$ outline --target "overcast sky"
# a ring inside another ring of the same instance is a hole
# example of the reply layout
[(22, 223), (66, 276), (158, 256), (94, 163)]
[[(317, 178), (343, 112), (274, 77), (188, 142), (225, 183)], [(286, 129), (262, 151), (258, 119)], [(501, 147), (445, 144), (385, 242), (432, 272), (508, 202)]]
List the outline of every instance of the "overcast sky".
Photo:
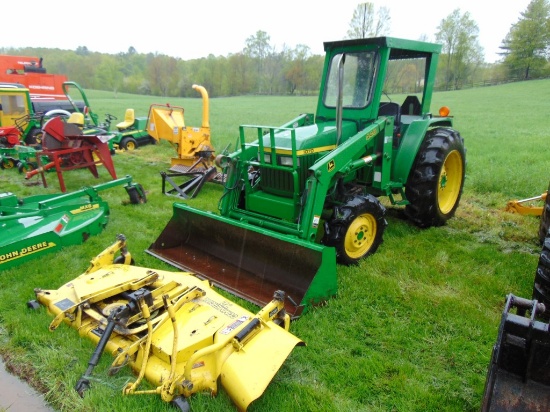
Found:
[[(25, 0), (24, 18), (3, 19), (2, 26), (3, 37), (0, 43), (3, 47), (43, 47), (75, 50), (79, 46), (85, 46), (91, 51), (115, 54), (127, 51), (131, 45), (140, 53), (158, 53), (186, 59), (205, 57), (209, 55), (222, 56), (241, 51), (247, 38), (262, 30), (270, 36), (270, 42), (279, 52), (284, 45), (293, 48), (300, 43), (309, 46), (313, 54), (323, 54), (323, 42), (345, 38), (355, 7), (363, 1), (351, 0), (322, 1), (318, 0), (277, 0), (273, 1), (251, 0), (167, 0), (148, 2), (120, 0), (95, 0), (83, 3), (66, 0)], [(391, 23), (390, 36), (416, 39), (425, 34), (431, 42), (441, 21), (457, 8), (463, 13), (468, 12), (479, 27), (479, 41), (484, 50), (486, 62), (498, 61), (499, 46), (512, 25), (517, 22), (531, 0), (510, 0), (505, 3), (482, 0), (375, 0), (375, 7), (385, 6), (390, 9)]]

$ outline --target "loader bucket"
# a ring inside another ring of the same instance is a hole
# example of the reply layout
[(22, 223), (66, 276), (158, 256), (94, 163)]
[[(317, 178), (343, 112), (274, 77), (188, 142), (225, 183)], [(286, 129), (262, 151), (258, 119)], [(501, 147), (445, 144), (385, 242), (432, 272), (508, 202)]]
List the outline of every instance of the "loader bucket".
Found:
[(308, 306), (322, 303), (337, 293), (336, 260), (334, 249), (253, 226), (245, 222), (198, 210), (181, 203), (175, 203), (173, 207), (173, 216), (157, 239), (148, 249), (148, 253), (178, 268), (195, 273), (199, 277), (211, 280), (215, 285), (239, 297), (261, 306), (269, 302), (275, 290), (284, 290), (289, 298), (285, 305), (285, 310), (293, 317), (298, 317)]
[(481, 412), (525, 412), (546, 411), (550, 410), (550, 333), (548, 324), (536, 320), (537, 316), (546, 308), (535, 300), (528, 300), (509, 294), (507, 298), (500, 325), (496, 343), (494, 347), (485, 385), (485, 390)]

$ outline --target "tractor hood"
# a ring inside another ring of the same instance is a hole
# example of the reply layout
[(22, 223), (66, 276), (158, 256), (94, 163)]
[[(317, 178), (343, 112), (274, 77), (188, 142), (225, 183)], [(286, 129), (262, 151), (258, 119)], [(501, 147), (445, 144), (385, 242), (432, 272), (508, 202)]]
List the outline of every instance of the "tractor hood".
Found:
[[(309, 149), (327, 148), (327, 150), (333, 148), (337, 142), (337, 130), (335, 120), (322, 122), (307, 126), (299, 127), (295, 129), (286, 129), (278, 131), (275, 128), (275, 145), (277, 149), (292, 149), (292, 132), (294, 132), (296, 137), (296, 150), (299, 151)], [(356, 122), (350, 121), (342, 121), (342, 135), (341, 142), (357, 133), (357, 126)], [(271, 147), (269, 133), (263, 137), (263, 143), (264, 147)]]

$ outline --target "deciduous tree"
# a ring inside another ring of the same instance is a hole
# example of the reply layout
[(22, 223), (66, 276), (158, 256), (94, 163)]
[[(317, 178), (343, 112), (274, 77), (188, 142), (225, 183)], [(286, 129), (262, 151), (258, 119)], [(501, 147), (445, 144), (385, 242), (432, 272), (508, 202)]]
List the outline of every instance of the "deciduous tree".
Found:
[(509, 69), (511, 73), (526, 79), (532, 78), (535, 71), (535, 76), (542, 74), (540, 70), (546, 66), (549, 52), (550, 40), (550, 3), (546, 0), (532, 0), (527, 7), (526, 11), (522, 13), (517, 23), (513, 24), (502, 43), (501, 48), (503, 51), (504, 63)]
[(475, 21), (471, 19), (469, 12), (461, 13), (460, 9), (455, 9), (451, 14), (441, 21), (437, 29), (436, 40), (442, 44), (443, 61), (443, 65), (445, 76), (444, 82), (446, 88), (461, 88), (463, 84), (473, 73), (483, 61), (483, 50), (479, 43), (478, 37), (479, 29)]
[(388, 33), (390, 29), (390, 17), (389, 10), (385, 7), (380, 7), (376, 13), (374, 4), (370, 2), (366, 2), (364, 3), (358, 4), (355, 10), (346, 36), (351, 39), (358, 38), (376, 37), (384, 35)]

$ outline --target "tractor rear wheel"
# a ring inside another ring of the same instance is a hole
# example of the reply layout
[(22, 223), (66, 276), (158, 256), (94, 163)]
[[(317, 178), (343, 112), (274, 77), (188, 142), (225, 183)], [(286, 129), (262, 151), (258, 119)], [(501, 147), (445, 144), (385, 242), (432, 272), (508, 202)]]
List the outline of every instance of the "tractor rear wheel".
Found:
[(11, 169), (15, 167), (16, 167), (16, 161), (12, 158), (11, 158), (7, 157), (9, 158), (4, 158), (2, 162), (1, 163), (1, 168), (4, 169)]
[(43, 132), (40, 128), (35, 128), (30, 131), (27, 135), (25, 139), (25, 141), (26, 145), (31, 146), (40, 146), (42, 142)]
[(346, 265), (357, 264), (359, 260), (374, 253), (383, 241), (383, 233), (387, 225), (384, 206), (372, 195), (351, 196), (343, 205), (334, 207), (332, 217), (325, 224), (325, 233), (323, 239), (323, 244), (335, 247), (338, 262)]
[(124, 150), (132, 151), (136, 149), (138, 147), (138, 143), (137, 142), (134, 138), (130, 137), (125, 137), (127, 138), (122, 139), (120, 145), (120, 147)]
[(25, 174), (37, 168), (32, 164), (34, 163), (20, 162), (19, 163), (17, 166), (18, 172), (21, 174)]
[(457, 131), (447, 128), (437, 128), (428, 132), (418, 152), (407, 182), (405, 190), (406, 196), (410, 203), (406, 206), (405, 213), (412, 221), (420, 227), (440, 226), (453, 216), (458, 206), (463, 188), (465, 172), (465, 151), (463, 139)]
[[(549, 186), (545, 202), (543, 208), (539, 229), (539, 240), (542, 245), (547, 235), (550, 228), (550, 184)], [(550, 312), (550, 306), (549, 309)]]
[(550, 319), (550, 234), (547, 233), (547, 235), (544, 240), (535, 276), (533, 288), (533, 298), (545, 304), (547, 310), (542, 316), (546, 319)]

